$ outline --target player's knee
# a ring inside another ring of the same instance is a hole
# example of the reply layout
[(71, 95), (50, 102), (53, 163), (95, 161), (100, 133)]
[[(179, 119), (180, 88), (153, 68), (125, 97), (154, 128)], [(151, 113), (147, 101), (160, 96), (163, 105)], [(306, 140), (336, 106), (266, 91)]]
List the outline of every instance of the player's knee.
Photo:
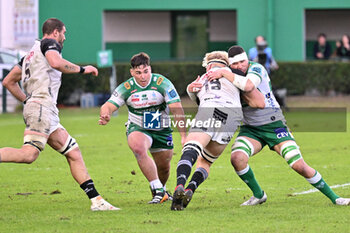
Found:
[(22, 160), (17, 162), (19, 162), (29, 164), (33, 163), (38, 157), (40, 152), (35, 148), (37, 147), (22, 147)]
[(186, 160), (190, 161), (192, 165), (195, 163), (199, 155), (201, 155), (203, 151), (203, 148), (201, 144), (196, 141), (190, 141), (186, 143), (185, 142), (184, 148), (183, 146), (181, 160)]
[(61, 148), (57, 150), (59, 152), (64, 155), (66, 155), (73, 150), (79, 148), (78, 144), (74, 138), (72, 138), (69, 134), (68, 136), (65, 143), (64, 144)]
[(254, 155), (254, 147), (252, 143), (247, 139), (244, 137), (237, 137), (233, 146), (232, 145), (231, 154), (231, 163), (234, 162), (241, 160), (243, 159), (241, 157), (245, 155), (248, 159), (253, 155)]
[[(298, 146), (295, 141), (288, 141), (282, 145), (280, 152), (280, 154), (286, 161), (290, 167), (292, 167), (295, 171), (294, 167), (298, 169), (300, 162), (297, 164), (295, 163), (298, 161), (302, 160), (302, 156)], [(297, 165), (295, 166), (294, 166), (295, 164)]]
[(236, 167), (240, 167), (248, 163), (248, 158), (246, 154), (240, 151), (236, 151), (231, 154), (231, 162), (232, 166), (236, 168)]

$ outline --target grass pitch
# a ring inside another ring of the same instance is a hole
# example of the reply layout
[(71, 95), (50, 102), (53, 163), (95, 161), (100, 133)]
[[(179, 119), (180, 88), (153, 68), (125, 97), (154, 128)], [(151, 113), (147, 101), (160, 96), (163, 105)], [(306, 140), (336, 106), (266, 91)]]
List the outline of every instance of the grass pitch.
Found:
[[(313, 188), (305, 179), (295, 173), (280, 156), (266, 148), (259, 154), (251, 159), (250, 163), (260, 184), (268, 196), (268, 201), (263, 205), (251, 207), (240, 207), (241, 203), (251, 196), (251, 192), (235, 173), (229, 161), (232, 142), (223, 154), (213, 165), (209, 177), (198, 189), (188, 207), (183, 211), (178, 212), (170, 211), (170, 201), (156, 206), (147, 204), (151, 197), (148, 183), (137, 166), (136, 160), (127, 146), (124, 123), (128, 119), (124, 107), (108, 126), (98, 126), (98, 109), (69, 109), (61, 110), (61, 122), (80, 145), (86, 164), (100, 194), (111, 203), (123, 209), (115, 212), (90, 212), (90, 202), (84, 193), (71, 177), (68, 165), (64, 157), (47, 146), (36, 161), (32, 165), (0, 163), (0, 232), (350, 232), (350, 207), (335, 206), (319, 192), (293, 195)], [(343, 185), (333, 190), (340, 196), (350, 197), (350, 170), (350, 132), (348, 126), (346, 132), (295, 132), (294, 135), (307, 163), (319, 171), (329, 185)], [(0, 147), (9, 146), (17, 148), (21, 146), (24, 126), (21, 113), (0, 115)], [(174, 131), (175, 154), (173, 158), (170, 178), (167, 185), (169, 191), (173, 192), (176, 182), (176, 165), (181, 155), (180, 136)], [(292, 113), (302, 119), (304, 113)]]

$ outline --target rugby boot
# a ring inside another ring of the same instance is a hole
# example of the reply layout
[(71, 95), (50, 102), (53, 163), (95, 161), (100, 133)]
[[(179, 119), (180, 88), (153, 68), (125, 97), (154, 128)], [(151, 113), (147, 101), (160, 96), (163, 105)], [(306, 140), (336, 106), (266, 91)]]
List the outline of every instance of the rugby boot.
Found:
[(265, 192), (264, 193), (262, 198), (260, 198), (260, 199), (253, 196), (247, 201), (241, 204), (241, 206), (251, 206), (261, 204), (265, 202), (266, 202), (267, 198), (267, 196)]
[(184, 187), (182, 185), (178, 185), (175, 190), (174, 195), (173, 193), (173, 198), (171, 208), (171, 210), (180, 211), (184, 209), (183, 204), (183, 200), (185, 196), (185, 194)]

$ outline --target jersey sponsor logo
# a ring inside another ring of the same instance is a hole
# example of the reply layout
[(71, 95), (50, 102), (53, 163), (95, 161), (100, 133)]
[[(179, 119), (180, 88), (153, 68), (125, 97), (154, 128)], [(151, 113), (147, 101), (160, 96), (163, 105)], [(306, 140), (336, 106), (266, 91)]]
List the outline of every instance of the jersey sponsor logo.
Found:
[(215, 107), (213, 114), (213, 118), (217, 120), (223, 122), (221, 123), (226, 124), (227, 118), (228, 118), (228, 114), (223, 112), (216, 108)]
[(129, 83), (127, 82), (124, 83), (125, 88), (129, 90), (131, 87)]
[(57, 48), (56, 44), (55, 44), (48, 46), (48, 49), (51, 49), (56, 48), (57, 50)]
[(148, 98), (147, 94), (142, 94), (142, 100), (148, 100)]
[(172, 135), (170, 135), (166, 138), (167, 144), (167, 146), (173, 146), (173, 142)]
[(157, 88), (155, 87), (151, 87), (151, 89), (157, 90)]
[(261, 68), (257, 67), (253, 67), (252, 70), (253, 71), (260, 74), (261, 72)]
[(152, 98), (154, 101), (157, 97), (156, 93), (154, 92), (152, 92)]
[(146, 129), (160, 129), (161, 127), (161, 112), (160, 114), (158, 109), (156, 112), (144, 112), (143, 115), (143, 127)]
[(140, 101), (139, 95), (135, 94), (131, 96), (131, 102), (136, 102)]
[(274, 129), (275, 134), (276, 132), (276, 137), (279, 139), (290, 136), (290, 135), (287, 129), (285, 128), (276, 128), (278, 129)]
[(159, 77), (156, 83), (158, 85), (159, 85), (163, 82), (164, 78), (163, 77)]
[(169, 90), (168, 89), (167, 93), (170, 100), (176, 98), (177, 97), (177, 93), (175, 89), (174, 88)]
[[(154, 105), (155, 105), (158, 103), (155, 101), (151, 102), (141, 102), (140, 104), (134, 103), (133, 102), (134, 107), (146, 107)], [(137, 102), (139, 101), (139, 99), (136, 101), (134, 102)]]
[(34, 53), (34, 51), (30, 51), (30, 52), (27, 56), (25, 60), (28, 61), (33, 57)]
[(135, 93), (137, 90), (138, 89), (134, 89), (134, 90), (129, 93)]

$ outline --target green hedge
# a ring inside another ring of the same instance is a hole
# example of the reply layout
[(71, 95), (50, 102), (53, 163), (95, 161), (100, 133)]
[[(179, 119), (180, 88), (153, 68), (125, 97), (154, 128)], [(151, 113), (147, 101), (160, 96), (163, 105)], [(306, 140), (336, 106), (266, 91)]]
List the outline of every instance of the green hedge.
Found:
[[(334, 91), (343, 94), (350, 94), (350, 63), (334, 62), (320, 62), (315, 61), (311, 62), (280, 62), (278, 70), (274, 72), (271, 76), (272, 83), (274, 88), (288, 88), (288, 95), (303, 95), (307, 91), (316, 89), (320, 94), (325, 95), (330, 91)], [(78, 74), (70, 75), (64, 74), (62, 80), (62, 84), (58, 100), (58, 103), (64, 103), (71, 93), (79, 89), (83, 92), (102, 93), (110, 93), (109, 82), (109, 77), (111, 74), (111, 68), (99, 69), (99, 76), (95, 77)], [(186, 86), (199, 75), (206, 71), (199, 62), (154, 62), (152, 65), (152, 72), (162, 74), (171, 80), (174, 84), (181, 96), (186, 95)], [(128, 63), (116, 63), (117, 75), (117, 82), (121, 83), (131, 77), (129, 72), (130, 66)]]
[(306, 91), (317, 90), (322, 95), (327, 95), (330, 91), (334, 91), (339, 94), (350, 94), (350, 63), (338, 62), (312, 61), (314, 62), (293, 62), (279, 63), (279, 69), (272, 74), (271, 77), (272, 83), (274, 88), (287, 88), (289, 95), (304, 95)]

